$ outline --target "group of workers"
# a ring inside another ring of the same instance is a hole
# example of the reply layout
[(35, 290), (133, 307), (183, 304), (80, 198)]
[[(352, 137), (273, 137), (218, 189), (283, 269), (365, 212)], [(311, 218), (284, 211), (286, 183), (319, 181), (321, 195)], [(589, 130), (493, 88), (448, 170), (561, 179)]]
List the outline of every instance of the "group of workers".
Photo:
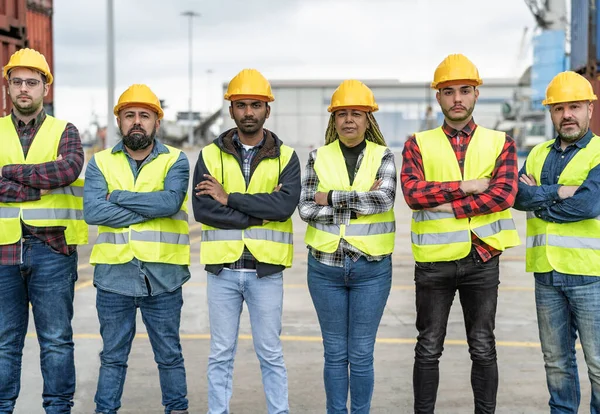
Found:
[[(136, 330), (136, 312), (140, 309), (158, 368), (165, 414), (188, 414), (186, 375), (179, 333), (182, 305), (182, 285), (190, 279), (190, 246), (187, 203), (190, 168), (186, 154), (155, 139), (164, 112), (156, 95), (145, 85), (133, 84), (121, 95), (114, 110), (122, 140), (113, 147), (95, 154), (86, 166), (85, 181), (79, 178), (85, 160), (77, 128), (44, 112), (43, 99), (54, 80), (43, 55), (29, 48), (14, 52), (3, 71), (14, 110), (0, 120), (0, 284), (0, 414), (13, 412), (20, 389), (21, 361), (31, 305), (40, 351), (44, 407), (46, 414), (71, 413), (76, 385), (72, 320), (79, 245), (87, 244), (87, 224), (99, 226), (89, 262), (93, 265), (97, 313), (103, 342), (95, 401), (95, 413), (114, 414), (120, 409), (129, 355)], [(292, 216), (296, 209), (308, 226), (304, 240), (308, 248), (307, 284), (320, 324), (324, 349), (323, 376), (327, 414), (348, 413), (369, 414), (374, 385), (374, 343), (392, 283), (397, 173), (393, 152), (389, 149), (373, 114), (379, 109), (371, 90), (358, 80), (344, 80), (332, 95), (324, 145), (310, 153), (303, 175), (296, 151), (264, 126), (274, 99), (269, 82), (257, 70), (245, 69), (231, 80), (224, 98), (230, 101), (229, 113), (236, 125), (201, 150), (193, 174), (191, 201), (196, 221), (202, 223), (200, 258), (206, 269), (211, 344), (207, 370), (209, 414), (229, 413), (234, 363), (243, 301), (247, 306), (269, 414), (289, 413), (288, 382), (281, 341), (284, 269), (291, 267), (294, 255)], [(499, 281), (499, 257), (505, 249), (521, 244), (509, 208), (527, 211), (526, 271), (534, 273), (537, 315), (552, 413), (576, 413), (581, 402), (574, 340), (580, 338), (592, 386), (591, 413), (600, 413), (600, 205), (595, 198), (600, 190), (600, 139), (589, 130), (595, 95), (590, 82), (574, 72), (559, 73), (548, 86), (545, 100), (558, 136), (534, 148), (519, 172), (515, 142), (504, 133), (477, 126), (472, 115), (482, 82), (476, 66), (463, 55), (448, 55), (436, 68), (431, 86), (445, 118), (442, 126), (414, 134), (405, 142), (400, 179), (402, 193), (412, 212), (411, 239), (415, 265), (417, 339), (413, 375), (414, 413), (434, 413), (439, 379), (439, 369), (450, 309), (458, 290), (472, 363), (471, 374), (475, 413), (494, 413), (499, 382), (494, 333)]]

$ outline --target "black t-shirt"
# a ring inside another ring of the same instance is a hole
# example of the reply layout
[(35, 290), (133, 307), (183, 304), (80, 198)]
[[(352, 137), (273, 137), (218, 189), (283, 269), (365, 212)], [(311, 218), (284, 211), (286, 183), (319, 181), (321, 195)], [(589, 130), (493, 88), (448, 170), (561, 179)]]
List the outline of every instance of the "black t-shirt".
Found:
[(346, 147), (340, 139), (339, 144), (344, 157), (347, 170), (351, 186), (353, 183), (357, 162), (360, 154), (366, 146), (366, 140), (364, 140), (359, 144), (353, 147)]

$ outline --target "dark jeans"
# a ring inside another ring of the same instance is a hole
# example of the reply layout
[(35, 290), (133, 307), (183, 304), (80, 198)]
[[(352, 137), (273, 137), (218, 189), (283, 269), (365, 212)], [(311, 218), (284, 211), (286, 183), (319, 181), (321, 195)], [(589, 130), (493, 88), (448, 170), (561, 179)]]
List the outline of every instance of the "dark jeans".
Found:
[(26, 238), (23, 244), (23, 263), (19, 265), (0, 265), (0, 413), (12, 413), (20, 390), (22, 354), (29, 321), (29, 304), (31, 304), (37, 337), (40, 347), (40, 359), (43, 382), (42, 400), (45, 412), (49, 414), (65, 414), (71, 412), (76, 384), (75, 373), (73, 336), (71, 322), (73, 315), (74, 286), (77, 279), (77, 253), (68, 256), (57, 253), (39, 239), (32, 236)]
[(100, 326), (100, 331), (103, 341), (103, 348), (100, 354), (100, 365), (98, 384), (95, 399), (97, 413), (114, 414), (120, 409), (127, 368), (128, 358), (136, 332), (136, 320), (137, 308), (140, 308), (142, 320), (145, 325), (154, 355), (154, 359), (158, 366), (160, 385), (162, 393), (162, 403), (165, 408), (165, 413), (184, 411), (188, 408), (186, 376), (179, 334), (181, 311), (183, 305), (182, 288), (161, 294), (156, 296), (132, 297), (97, 289), (96, 304)]
[(472, 360), (471, 379), (475, 405), (475, 413), (495, 413), (498, 378), (494, 331), (499, 279), (499, 255), (484, 264), (473, 250), (466, 258), (448, 262), (417, 262), (415, 268), (417, 327), (418, 331), (413, 378), (415, 413), (434, 413), (439, 379), (439, 359), (442, 354), (449, 313), (456, 291), (458, 290), (463, 312), (470, 355)]

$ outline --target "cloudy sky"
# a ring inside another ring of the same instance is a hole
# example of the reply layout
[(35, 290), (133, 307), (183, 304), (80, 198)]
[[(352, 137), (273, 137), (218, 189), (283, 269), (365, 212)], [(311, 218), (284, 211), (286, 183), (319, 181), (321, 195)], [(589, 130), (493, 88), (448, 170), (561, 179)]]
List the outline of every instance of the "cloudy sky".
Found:
[[(116, 76), (115, 100), (131, 83), (146, 83), (167, 103), (166, 118), (174, 118), (176, 111), (187, 111), (188, 89), (188, 20), (180, 14), (187, 9), (203, 14), (194, 21), (193, 51), (194, 73), (194, 110), (215, 110), (222, 104), (222, 84), (246, 67), (258, 68), (268, 79), (343, 78), (373, 79), (392, 78), (402, 81), (429, 81), (437, 64), (449, 53), (464, 53), (478, 66), (482, 78), (518, 77), (530, 59), (518, 61), (517, 57), (524, 27), (534, 28), (534, 20), (523, 0), (210, 0), (115, 0)], [(94, 111), (103, 125), (106, 121), (106, 1), (54, 0), (55, 72), (55, 111), (57, 116), (75, 123), (83, 132), (88, 126)]]

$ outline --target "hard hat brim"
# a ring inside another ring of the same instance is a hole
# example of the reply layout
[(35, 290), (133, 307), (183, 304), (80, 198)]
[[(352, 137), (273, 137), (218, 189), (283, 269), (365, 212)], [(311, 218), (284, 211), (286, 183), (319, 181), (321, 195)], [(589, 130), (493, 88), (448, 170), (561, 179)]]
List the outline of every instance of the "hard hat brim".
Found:
[(379, 109), (377, 105), (375, 107), (367, 106), (356, 105), (338, 106), (331, 106), (331, 104), (328, 108), (328, 112), (332, 113), (338, 110), (343, 109), (350, 109), (357, 110), (365, 112), (375, 112)]
[(447, 87), (459, 85), (478, 87), (484, 83), (480, 80), (466, 79), (461, 80), (452, 80), (437, 82), (432, 82), (431, 88), (438, 90)]
[(225, 94), (224, 97), (225, 100), (233, 101), (246, 100), (248, 99), (253, 100), (257, 100), (265, 102), (271, 102), (275, 101), (273, 96), (255, 95), (249, 95), (243, 94), (233, 95)]
[(114, 107), (114, 111), (113, 111), (115, 116), (119, 116), (119, 112), (125, 108), (134, 106), (143, 107), (147, 108), (153, 112), (157, 113), (158, 121), (162, 119), (164, 115), (163, 109), (147, 103), (129, 102), (118, 104)]

